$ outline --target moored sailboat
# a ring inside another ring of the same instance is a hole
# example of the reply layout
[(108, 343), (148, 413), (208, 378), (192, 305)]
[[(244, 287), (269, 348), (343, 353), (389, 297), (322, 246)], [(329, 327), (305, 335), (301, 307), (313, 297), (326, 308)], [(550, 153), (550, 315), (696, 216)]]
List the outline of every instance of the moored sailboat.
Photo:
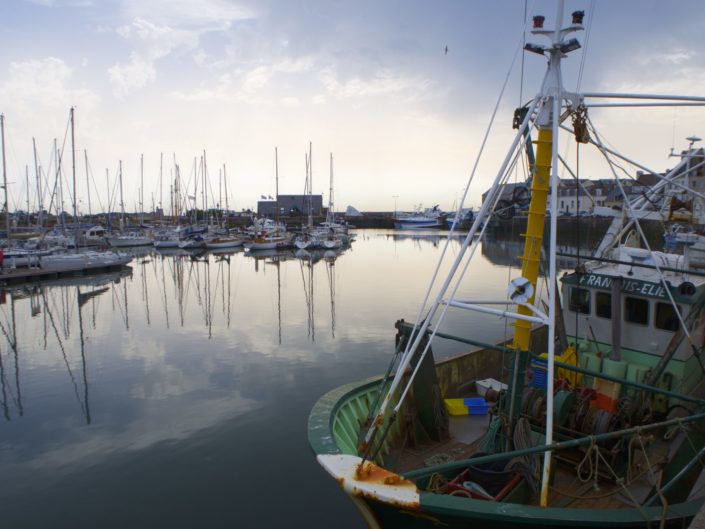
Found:
[[(564, 2), (559, 2), (555, 30), (543, 30), (543, 17), (534, 17), (534, 34), (549, 38), (547, 47), (527, 43), (526, 50), (548, 57), (548, 68), (539, 94), (518, 113), (517, 134), (445, 278), (434, 276), (414, 324), (397, 321), (397, 348), (385, 376), (337, 388), (320, 399), (309, 416), (308, 436), (319, 463), (351, 498), (369, 527), (618, 527), (685, 526), (705, 502), (702, 487), (695, 487), (705, 463), (705, 370), (702, 359), (705, 324), (705, 279), (689, 269), (688, 256), (652, 251), (640, 225), (637, 202), (624, 193), (622, 226), (612, 226), (594, 257), (560, 279), (563, 305), (560, 301), (557, 258), (558, 176), (559, 129), (569, 128), (579, 143), (592, 143), (605, 155), (616, 178), (615, 161), (587, 116), (586, 98), (609, 95), (568, 93), (562, 86), (561, 60), (581, 45), (569, 34), (583, 29), (583, 12), (573, 12), (571, 24), (561, 29)], [(520, 275), (509, 282), (506, 300), (477, 301), (460, 298), (462, 281), (481, 242), (475, 236), (487, 222), (502, 194), (502, 188), (532, 133), (537, 134), (537, 153), (531, 164), (531, 193)], [(480, 342), (476, 336), (453, 336), (441, 327), (451, 309), (507, 318), (515, 328), (512, 340), (495, 345)], [(481, 348), (436, 364), (431, 343), (441, 338)], [(537, 294), (548, 205), (550, 216), (545, 272), (548, 294), (545, 305)], [(631, 228), (642, 248), (621, 243)], [(668, 174), (663, 179), (683, 186), (683, 174)], [(693, 97), (688, 102), (703, 103), (705, 98)], [(645, 100), (658, 97), (625, 95)]]

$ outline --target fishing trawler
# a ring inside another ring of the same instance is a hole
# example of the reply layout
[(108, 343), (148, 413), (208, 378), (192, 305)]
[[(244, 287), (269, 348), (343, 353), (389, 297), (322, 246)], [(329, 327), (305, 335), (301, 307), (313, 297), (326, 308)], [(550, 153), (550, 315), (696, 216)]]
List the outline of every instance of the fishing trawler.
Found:
[[(559, 132), (564, 129), (575, 136), (577, 147), (587, 144), (601, 151), (619, 187), (618, 168), (627, 158), (604, 146), (602, 135), (587, 115), (592, 102), (614, 97), (629, 101), (622, 106), (685, 102), (691, 105), (705, 103), (702, 97), (567, 92), (562, 83), (561, 62), (581, 45), (571, 34), (583, 30), (583, 11), (574, 11), (571, 22), (563, 28), (564, 3), (558, 2), (555, 30), (543, 29), (544, 16), (534, 16), (532, 34), (548, 38), (548, 45), (526, 44), (524, 49), (549, 59), (539, 94), (515, 114), (517, 133), (489, 191), (458, 252), (443, 252), (441, 259), (452, 259), (447, 276), (434, 275), (415, 322), (397, 321), (396, 348), (385, 375), (334, 389), (317, 402), (308, 419), (308, 439), (319, 463), (351, 499), (369, 527), (463, 527), (684, 527), (705, 501), (701, 474), (705, 461), (705, 367), (702, 360), (705, 320), (705, 277), (690, 269), (689, 256), (652, 250), (641, 225), (652, 204), (650, 197), (665, 185), (686, 186), (688, 168), (660, 174), (661, 183), (635, 199), (623, 192), (623, 206), (596, 252), (559, 278), (557, 263), (557, 193)], [(462, 299), (463, 278), (474, 268), (472, 260), (502, 196), (502, 190), (519, 159), (534, 142), (538, 149), (530, 157), (530, 197), (521, 272), (508, 281), (505, 300)], [(498, 344), (483, 343), (474, 335), (460, 336), (444, 331), (448, 313), (458, 311), (506, 318), (513, 326), (513, 338)], [(442, 338), (476, 349), (436, 363), (431, 345)], [(547, 293), (539, 296), (542, 267)]]

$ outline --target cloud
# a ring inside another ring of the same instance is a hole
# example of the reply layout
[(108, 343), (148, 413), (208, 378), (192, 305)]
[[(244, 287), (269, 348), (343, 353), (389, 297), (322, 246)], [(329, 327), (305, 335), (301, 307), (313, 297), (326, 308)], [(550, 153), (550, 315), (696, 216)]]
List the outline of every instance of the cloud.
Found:
[(108, 69), (109, 78), (114, 87), (114, 93), (117, 97), (121, 97), (136, 89), (142, 88), (148, 84), (155, 81), (157, 74), (155, 64), (158, 60), (179, 49), (188, 50), (195, 49), (198, 45), (198, 35), (191, 31), (175, 29), (168, 26), (158, 25), (141, 18), (135, 18), (130, 24), (118, 27), (115, 31), (122, 38), (133, 42), (134, 48), (127, 63), (116, 63)]
[(0, 96), (7, 106), (14, 109), (13, 113), (26, 117), (47, 112), (55, 113), (59, 108), (62, 116), (72, 104), (80, 101), (83, 107), (93, 108), (97, 103), (99, 99), (96, 94), (85, 88), (75, 88), (71, 86), (74, 71), (62, 60), (54, 56), (22, 62), (12, 62), (9, 66), (7, 80), (0, 85)]
[(245, 75), (242, 84), (242, 90), (247, 93), (253, 93), (258, 91), (265, 87), (271, 78), (272, 76), (272, 71), (269, 67), (260, 66), (249, 72)]
[(393, 94), (402, 95), (409, 99), (417, 97), (431, 88), (434, 84), (432, 80), (401, 75), (395, 75), (391, 70), (381, 70), (366, 78), (356, 77), (342, 82), (338, 80), (336, 72), (330, 68), (322, 71), (319, 77), (329, 94), (340, 99), (361, 98)]
[(158, 21), (163, 24), (169, 25), (173, 27), (183, 27), (198, 28), (211, 27), (211, 29), (228, 27), (232, 22), (254, 18), (256, 14), (253, 10), (237, 3), (227, 0), (201, 0), (197, 3), (190, 0), (123, 0), (122, 9), (129, 19), (140, 18)]
[(114, 92), (116, 96), (121, 97), (136, 89), (142, 88), (156, 79), (156, 71), (152, 61), (133, 53), (130, 61), (126, 64), (117, 64), (108, 69), (109, 79), (115, 88)]

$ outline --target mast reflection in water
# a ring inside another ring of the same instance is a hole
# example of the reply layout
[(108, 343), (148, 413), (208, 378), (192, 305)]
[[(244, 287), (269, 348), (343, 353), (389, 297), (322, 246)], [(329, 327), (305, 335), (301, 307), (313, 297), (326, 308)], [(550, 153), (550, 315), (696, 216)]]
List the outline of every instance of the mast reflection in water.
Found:
[[(342, 251), (187, 253), (179, 249), (170, 254), (135, 250), (133, 262), (122, 273), (78, 278), (5, 290), (0, 301), (0, 470), (5, 486), (0, 487), (0, 524), (4, 527), (278, 527), (283, 525), (363, 527), (343, 495), (329, 488), (323, 472), (311, 460), (303, 426), (313, 402), (328, 389), (384, 371), (394, 348), (394, 322), (401, 317), (412, 320), (446, 239), (442, 231), (428, 234), (361, 230), (353, 247)], [(503, 296), (508, 267), (486, 261), (486, 271), (463, 295), (479, 298)], [(504, 336), (503, 324), (490, 318), (476, 322), (483, 340), (494, 341)], [(454, 238), (448, 251), (456, 251), (461, 239)]]

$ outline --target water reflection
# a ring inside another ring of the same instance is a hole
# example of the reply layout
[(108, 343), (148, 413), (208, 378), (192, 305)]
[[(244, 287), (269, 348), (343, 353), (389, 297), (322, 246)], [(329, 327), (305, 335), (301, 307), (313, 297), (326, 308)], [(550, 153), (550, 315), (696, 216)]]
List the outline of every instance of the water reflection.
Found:
[[(90, 311), (90, 322), (95, 328), (97, 311), (96, 298), (108, 292), (112, 286), (120, 283), (121, 278), (130, 276), (132, 271), (128, 266), (119, 271), (79, 277), (47, 280), (37, 283), (20, 284), (9, 288), (0, 289), (0, 303), (5, 306), (9, 305), (9, 311), (3, 310), (0, 328), (14, 360), (14, 384), (9, 384), (5, 371), (5, 362), (0, 353), (0, 376), (3, 414), (6, 420), (11, 420), (10, 399), (16, 410), (17, 417), (22, 417), (24, 413), (22, 398), (19, 355), (20, 349), (17, 327), (17, 305), (29, 301), (29, 318), (42, 318), (42, 349), (46, 351), (57, 346), (72, 386), (73, 391), (86, 424), (91, 422), (85, 331), (84, 326), (84, 310)], [(72, 318), (76, 318), (77, 331), (79, 335), (79, 358), (76, 362), (66, 342), (75, 330)]]
[[(1, 383), (0, 471), (11, 486), (0, 489), (0, 518), (7, 527), (45, 527), (66, 514), (65, 506), (79, 496), (92, 499), (69, 514), (66, 527), (146, 527), (160, 524), (172, 527), (271, 527), (289, 524), (345, 529), (362, 527), (345, 500), (311, 460), (303, 429), (312, 404), (325, 392), (344, 383), (383, 372), (394, 350), (394, 322), (400, 318), (413, 319), (444, 244), (443, 233), (408, 237), (393, 231), (361, 230), (353, 247), (343, 251), (245, 252), (240, 249), (219, 252), (139, 251), (124, 275), (71, 279), (69, 283), (36, 285), (5, 291), (5, 303), (0, 305), (0, 377)], [(459, 296), (470, 299), (492, 299), (505, 292), (508, 271), (477, 252), (482, 274), (471, 278)], [(286, 491), (283, 510), (266, 509), (261, 491), (271, 489), (271, 473), (261, 471), (261, 461), (290, 470), (308, 485)], [(465, 315), (447, 319), (449, 327), (474, 325), (479, 341), (496, 341), (506, 331), (496, 318), (468, 322)], [(312, 523), (310, 511), (324, 505)], [(26, 509), (29, 504), (42, 504), (42, 509)]]

